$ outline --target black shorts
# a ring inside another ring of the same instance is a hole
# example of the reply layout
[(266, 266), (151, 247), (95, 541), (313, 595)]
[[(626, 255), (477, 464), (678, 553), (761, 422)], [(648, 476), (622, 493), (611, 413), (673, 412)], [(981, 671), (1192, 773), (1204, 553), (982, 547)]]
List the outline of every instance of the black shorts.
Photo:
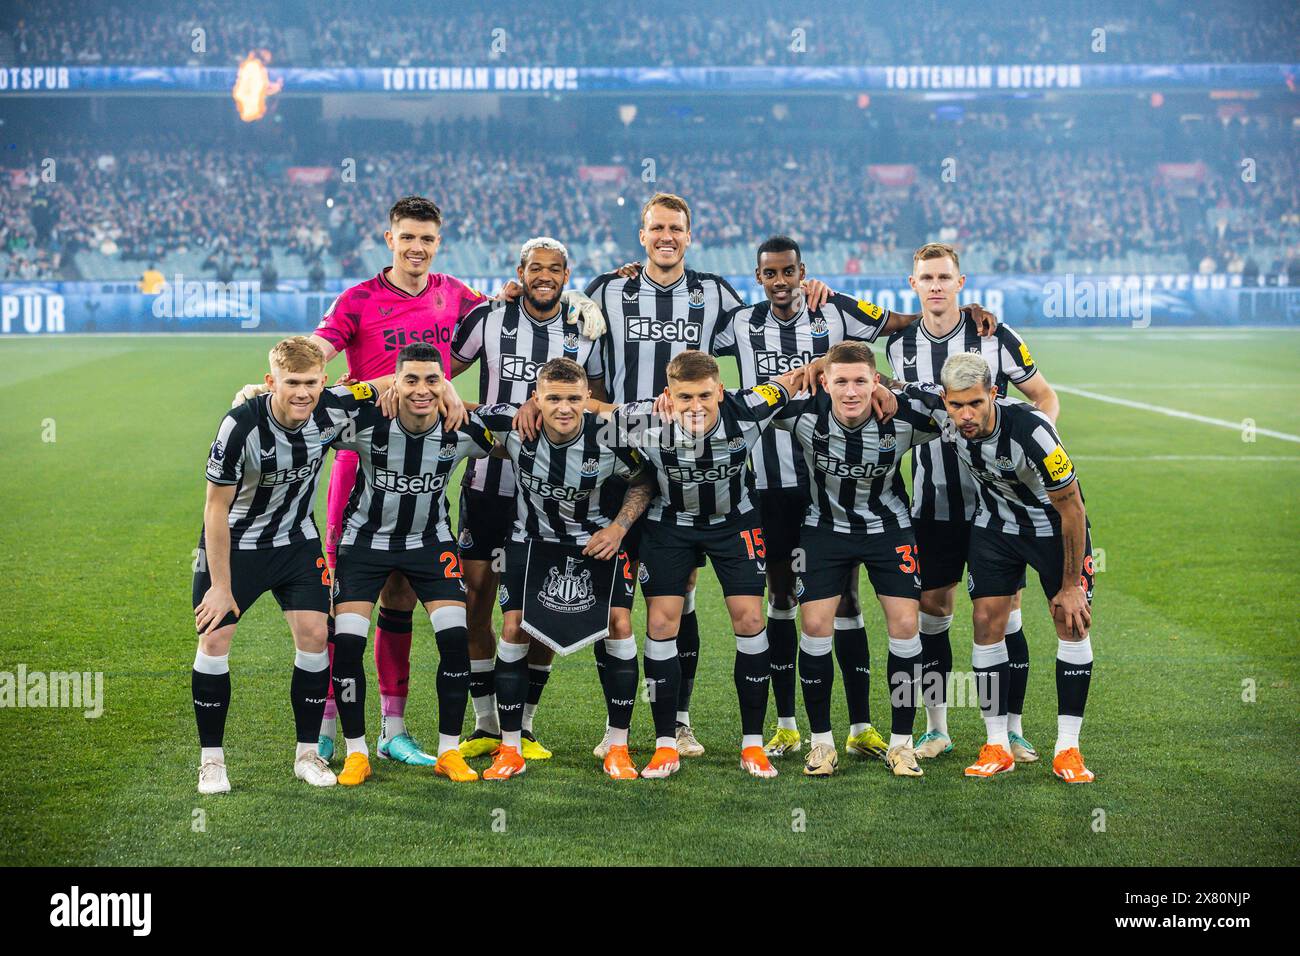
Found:
[(770, 488), (756, 492), (768, 561), (787, 562), (792, 560), (793, 552), (800, 545), (802, 527), (810, 501), (807, 491), (800, 488)]
[(670, 522), (647, 522), (641, 546), (640, 584), (647, 598), (659, 596), (686, 596), (692, 568), (704, 566), (705, 557), (711, 562), (725, 596), (762, 595), (765, 589), (766, 554), (758, 511), (752, 511), (716, 525), (700, 527), (679, 526)]
[[(505, 546), (505, 567), (501, 574), (498, 590), (498, 600), (502, 613), (522, 612), (524, 603), (524, 584), (528, 558), (528, 544), (510, 541)], [(624, 550), (618, 554), (618, 562), (611, 599), (611, 608), (631, 609), (634, 603), (635, 583), (634, 562)], [(581, 552), (581, 546), (574, 546), (577, 552)]]
[(849, 534), (822, 527), (804, 526), (801, 541), (809, 556), (807, 569), (800, 573), (796, 591), (801, 604), (842, 595), (846, 578), (860, 564), (865, 566), (876, 595), (919, 599), (921, 587), (915, 541), (911, 529), (901, 529), (872, 534)]
[(459, 552), (462, 560), (491, 561), (497, 549), (504, 549), (512, 533), (517, 511), (514, 497), (479, 491), (465, 487), (461, 492), (459, 507)]
[[(923, 591), (947, 588), (961, 581), (969, 552), (972, 522), (912, 518), (915, 537)], [(1026, 579), (1022, 573), (1018, 590), (1024, 588)]]
[[(243, 617), (261, 595), (270, 590), (283, 611), (299, 610), (316, 611), (327, 614), (330, 608), (329, 577), (319, 538), (282, 546), (250, 550), (230, 549), (231, 592)], [(192, 583), (192, 604), (196, 609), (211, 585), (203, 536), (199, 540), (199, 555)], [(219, 624), (219, 628), (236, 623), (238, 618), (230, 611)]]
[(404, 575), (421, 602), (465, 600), (465, 589), (456, 542), (449, 541), (403, 551), (386, 551), (349, 545), (339, 547), (334, 582), (333, 597), (336, 605), (356, 601), (375, 603), (391, 573), (397, 571)]
[[(1014, 535), (979, 527), (972, 527), (967, 584), (971, 598), (1012, 595), (1025, 586), (1026, 566), (1032, 566), (1037, 572), (1043, 590), (1049, 601), (1061, 590), (1064, 559), (1063, 540), (1059, 534), (1049, 537)], [(1085, 555), (1080, 583), (1085, 589), (1090, 604), (1094, 588), (1094, 570), (1090, 534), (1088, 529), (1085, 534)]]

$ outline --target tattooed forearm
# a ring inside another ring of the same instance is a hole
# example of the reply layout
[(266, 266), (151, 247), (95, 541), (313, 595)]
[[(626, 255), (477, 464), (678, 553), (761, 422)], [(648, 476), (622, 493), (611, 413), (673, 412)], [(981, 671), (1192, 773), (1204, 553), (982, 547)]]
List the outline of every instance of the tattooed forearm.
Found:
[(651, 486), (647, 483), (630, 485), (624, 497), (623, 505), (613, 521), (625, 530), (629, 530), (636, 521), (646, 510), (651, 499)]

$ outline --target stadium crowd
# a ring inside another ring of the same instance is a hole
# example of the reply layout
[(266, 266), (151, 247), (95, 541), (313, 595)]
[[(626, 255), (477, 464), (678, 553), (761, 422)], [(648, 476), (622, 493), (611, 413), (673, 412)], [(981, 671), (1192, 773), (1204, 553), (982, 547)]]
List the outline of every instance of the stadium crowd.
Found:
[[(1295, 54), (1293, 39), (1300, 30), (1300, 6), (1281, 3), (1236, 4), (1215, 0), (1156, 3), (1157, 17), (1115, 0), (1033, 13), (1011, 0), (989, 0), (978, 7), (984, 27), (975, 33), (951, 29), (952, 6), (928, 0), (864, 7), (846, 0), (791, 5), (773, 0), (755, 0), (743, 9), (710, 10), (688, 0), (666, 0), (632, 16), (608, 6), (582, 6), (580, 16), (559, 15), (553, 6), (518, 1), (485, 5), (456, 0), (438, 5), (437, 14), (413, 14), (409, 6), (380, 2), (359, 7), (344, 0), (301, 0), (259, 5), (200, 0), (182, 14), (162, 0), (86, 4), (83, 0), (19, 0), (0, 14), (0, 33), (8, 33), (17, 64), (230, 65), (254, 49), (268, 49), (276, 66), (328, 67), (442, 64), (479, 65), (505, 64), (643, 66), (863, 65), (937, 63), (1114, 62), (1291, 62)], [(1105, 30), (1105, 49), (1098, 49), (1097, 29)]]
[[(289, 181), (289, 159), (248, 151), (197, 148), (178, 143), (58, 157), (58, 180), (44, 183), (35, 164), (0, 178), (0, 278), (72, 278), (70, 254), (86, 249), (125, 263), (156, 262), (172, 252), (202, 251), (208, 268), (242, 273), (263, 267), (277, 249), (331, 275), (352, 275), (382, 239), (376, 231), (393, 196), (415, 191), (435, 197), (444, 205), (446, 242), (482, 244), (496, 268), (509, 269), (510, 250), (528, 235), (553, 234), (593, 249), (591, 267), (634, 252), (630, 222), (643, 190), (634, 158), (613, 156), (602, 162), (630, 169), (624, 185), (581, 180), (582, 157), (540, 148), (535, 153), (408, 149), (359, 160), (356, 182), (313, 186)], [(1056, 261), (1113, 258), (1132, 252), (1182, 256), (1188, 271), (1202, 270), (1208, 257), (1219, 272), (1254, 248), (1294, 245), (1300, 237), (1300, 188), (1293, 152), (1260, 153), (1256, 182), (1244, 182), (1234, 160), (1207, 164), (1204, 180), (1185, 189), (1162, 181), (1150, 158), (1103, 149), (1000, 150), (963, 156), (946, 182), (939, 166), (918, 169), (911, 185), (884, 185), (873, 178), (869, 165), (838, 150), (751, 149), (736, 152), (700, 148), (662, 159), (655, 186), (691, 197), (695, 205), (694, 241), (704, 248), (749, 243), (771, 233), (788, 232), (814, 253), (829, 243), (852, 243), (862, 257), (879, 259), (935, 236), (965, 246), (986, 242), (1002, 252), (992, 267), (1009, 271), (1051, 271)], [(832, 271), (857, 271), (853, 257), (824, 265)], [(333, 159), (319, 164), (336, 180)], [(1276, 267), (1269, 261), (1255, 264), (1258, 271)]]

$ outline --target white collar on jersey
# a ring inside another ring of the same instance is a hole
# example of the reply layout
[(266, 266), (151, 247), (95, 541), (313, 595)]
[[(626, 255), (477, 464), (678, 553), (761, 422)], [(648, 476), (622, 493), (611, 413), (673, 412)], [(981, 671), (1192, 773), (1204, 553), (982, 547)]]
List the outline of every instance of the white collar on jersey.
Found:
[(529, 309), (523, 296), (521, 295), (518, 300), (521, 313), (533, 323), (540, 326), (548, 325), (553, 322), (562, 315), (564, 311), (564, 307), (562, 303), (556, 314), (549, 319), (542, 319), (533, 315)]
[(946, 342), (954, 337), (958, 332), (964, 328), (968, 320), (965, 315), (959, 313), (959, 320), (952, 330), (946, 334), (941, 336), (937, 336), (930, 332), (925, 323), (924, 318), (918, 320), (918, 325), (922, 333), (927, 339), (936, 344)]

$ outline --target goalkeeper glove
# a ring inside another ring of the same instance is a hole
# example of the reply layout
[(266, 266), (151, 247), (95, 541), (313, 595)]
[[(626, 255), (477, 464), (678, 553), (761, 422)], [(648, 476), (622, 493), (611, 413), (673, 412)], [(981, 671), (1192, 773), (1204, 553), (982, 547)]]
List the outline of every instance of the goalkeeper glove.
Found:
[(566, 290), (561, 297), (566, 307), (566, 323), (576, 325), (581, 323), (583, 337), (593, 341), (597, 340), (606, 332), (607, 324), (605, 318), (598, 305), (584, 294), (576, 290)]

